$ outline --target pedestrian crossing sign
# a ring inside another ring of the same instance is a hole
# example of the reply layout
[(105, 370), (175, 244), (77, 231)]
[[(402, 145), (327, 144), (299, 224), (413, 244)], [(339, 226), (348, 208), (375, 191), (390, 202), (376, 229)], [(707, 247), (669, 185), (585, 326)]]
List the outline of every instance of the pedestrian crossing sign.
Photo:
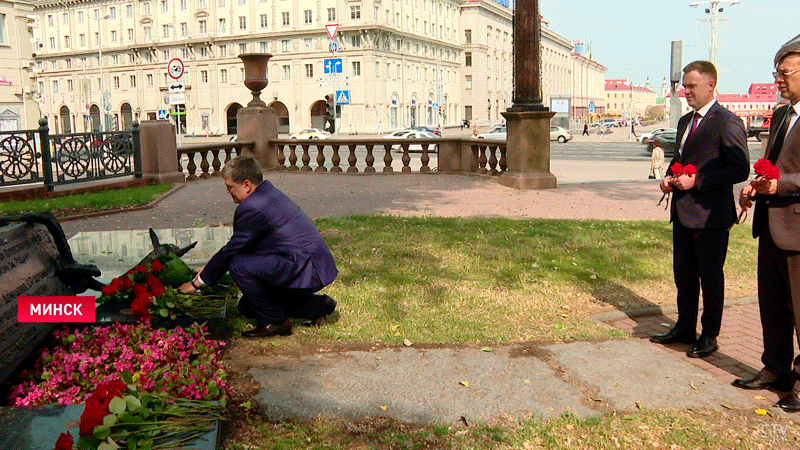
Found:
[(350, 103), (350, 95), (349, 90), (340, 90), (336, 91), (336, 104), (341, 105), (349, 105)]

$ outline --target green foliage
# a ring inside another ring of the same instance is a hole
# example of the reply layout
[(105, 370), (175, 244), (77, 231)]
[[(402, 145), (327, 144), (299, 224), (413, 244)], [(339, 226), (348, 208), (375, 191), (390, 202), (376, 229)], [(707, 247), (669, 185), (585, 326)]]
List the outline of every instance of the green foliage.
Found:
[(157, 185), (89, 193), (69, 195), (60, 197), (19, 201), (12, 201), (0, 203), (0, 214), (7, 214), (42, 211), (52, 211), (59, 216), (58, 212), (78, 208), (88, 208), (92, 210), (105, 210), (148, 203), (173, 187), (168, 184)]

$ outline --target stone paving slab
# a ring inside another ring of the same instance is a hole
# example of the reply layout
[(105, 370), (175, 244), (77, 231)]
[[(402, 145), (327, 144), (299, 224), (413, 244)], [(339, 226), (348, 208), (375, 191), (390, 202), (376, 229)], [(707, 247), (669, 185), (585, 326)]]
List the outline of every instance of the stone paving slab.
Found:
[(639, 406), (651, 409), (681, 409), (699, 407), (718, 409), (723, 405), (740, 408), (752, 406), (741, 391), (716, 379), (712, 375), (685, 361), (674, 357), (659, 346), (637, 340), (629, 341), (611, 341), (595, 343), (586, 342), (552, 345), (543, 348), (553, 353), (552, 362), (564, 369), (569, 376), (608, 403), (613, 409), (630, 410)]
[(456, 423), (463, 417), (470, 421), (485, 421), (506, 414), (517, 417), (533, 415), (551, 419), (568, 410), (582, 417), (595, 416), (603, 412), (589, 407), (586, 397), (580, 390), (566, 382), (546, 362), (534, 357), (511, 357), (521, 352), (517, 346), (496, 347), (490, 352), (470, 348), (422, 349), (410, 348), (388, 349), (371, 352), (356, 351), (339, 354), (318, 355), (296, 359), (280, 358), (261, 364), (249, 372), (263, 387), (255, 398), (261, 410), (271, 419), (276, 420), (292, 417), (306, 419), (321, 416), (345, 420), (358, 420), (368, 417), (385, 416), (410, 423)]

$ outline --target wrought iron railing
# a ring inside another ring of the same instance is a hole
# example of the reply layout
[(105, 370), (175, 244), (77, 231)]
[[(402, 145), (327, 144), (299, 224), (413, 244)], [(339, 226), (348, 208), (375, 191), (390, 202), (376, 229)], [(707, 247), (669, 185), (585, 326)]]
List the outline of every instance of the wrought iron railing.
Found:
[(138, 122), (134, 122), (132, 131), (98, 132), (49, 135), (49, 129), (46, 119), (39, 119), (40, 129), (0, 133), (0, 186), (5, 186), (32, 183), (43, 183), (48, 190), (52, 191), (56, 185), (60, 185), (129, 176), (141, 178), (142, 172)]

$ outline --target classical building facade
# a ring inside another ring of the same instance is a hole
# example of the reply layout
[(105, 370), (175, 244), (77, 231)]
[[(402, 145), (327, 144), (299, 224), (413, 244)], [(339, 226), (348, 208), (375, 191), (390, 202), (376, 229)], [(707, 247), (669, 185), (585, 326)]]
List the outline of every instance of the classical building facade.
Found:
[(37, 103), (32, 97), (31, 82), (31, 71), (33, 63), (31, 56), (31, 34), (28, 16), (33, 13), (33, 5), (30, 1), (18, 0), (12, 1), (0, 0), (0, 130), (6, 131), (10, 130), (31, 129), (38, 127), (37, 121), (40, 116)]
[(640, 117), (644, 116), (647, 108), (656, 104), (657, 93), (651, 89), (648, 81), (644, 86), (640, 85), (635, 85), (624, 79), (608, 79), (605, 83), (606, 103), (606, 114), (615, 117)]
[[(111, 127), (127, 128), (133, 120), (155, 119), (165, 109), (173, 119), (180, 118), (183, 131), (201, 133), (234, 133), (236, 111), (251, 98), (242, 84), (243, 67), (238, 54), (252, 52), (272, 53), (268, 71), (269, 83), (261, 97), (278, 111), (282, 133), (324, 124), (325, 95), (348, 91), (335, 97), (343, 104), (339, 132), (371, 132), (417, 125), (455, 124), (466, 118), (483, 122), (497, 121), (511, 99), (511, 9), (491, 0), (133, 0), (43, 0), (34, 4), (38, 22), (34, 32), (36, 90), (43, 116), (47, 116), (57, 132), (99, 130), (107, 111)], [(543, 35), (543, 83), (545, 95), (571, 95), (570, 42), (544, 28)], [(167, 66), (174, 57), (182, 60), (185, 70), (178, 83), (167, 75)], [(349, 77), (346, 87), (327, 72), (329, 66), (341, 68), (341, 77)], [(325, 25), (339, 24), (334, 40), (329, 37)], [(326, 64), (325, 59), (341, 58), (341, 64)], [(334, 56), (330, 49), (331, 40), (339, 47)], [(170, 87), (183, 91), (171, 96)]]
[(604, 115), (606, 110), (605, 76), (607, 68), (591, 58), (591, 54), (571, 53), (572, 69), (572, 94), (571, 115), (574, 120), (586, 120)]

